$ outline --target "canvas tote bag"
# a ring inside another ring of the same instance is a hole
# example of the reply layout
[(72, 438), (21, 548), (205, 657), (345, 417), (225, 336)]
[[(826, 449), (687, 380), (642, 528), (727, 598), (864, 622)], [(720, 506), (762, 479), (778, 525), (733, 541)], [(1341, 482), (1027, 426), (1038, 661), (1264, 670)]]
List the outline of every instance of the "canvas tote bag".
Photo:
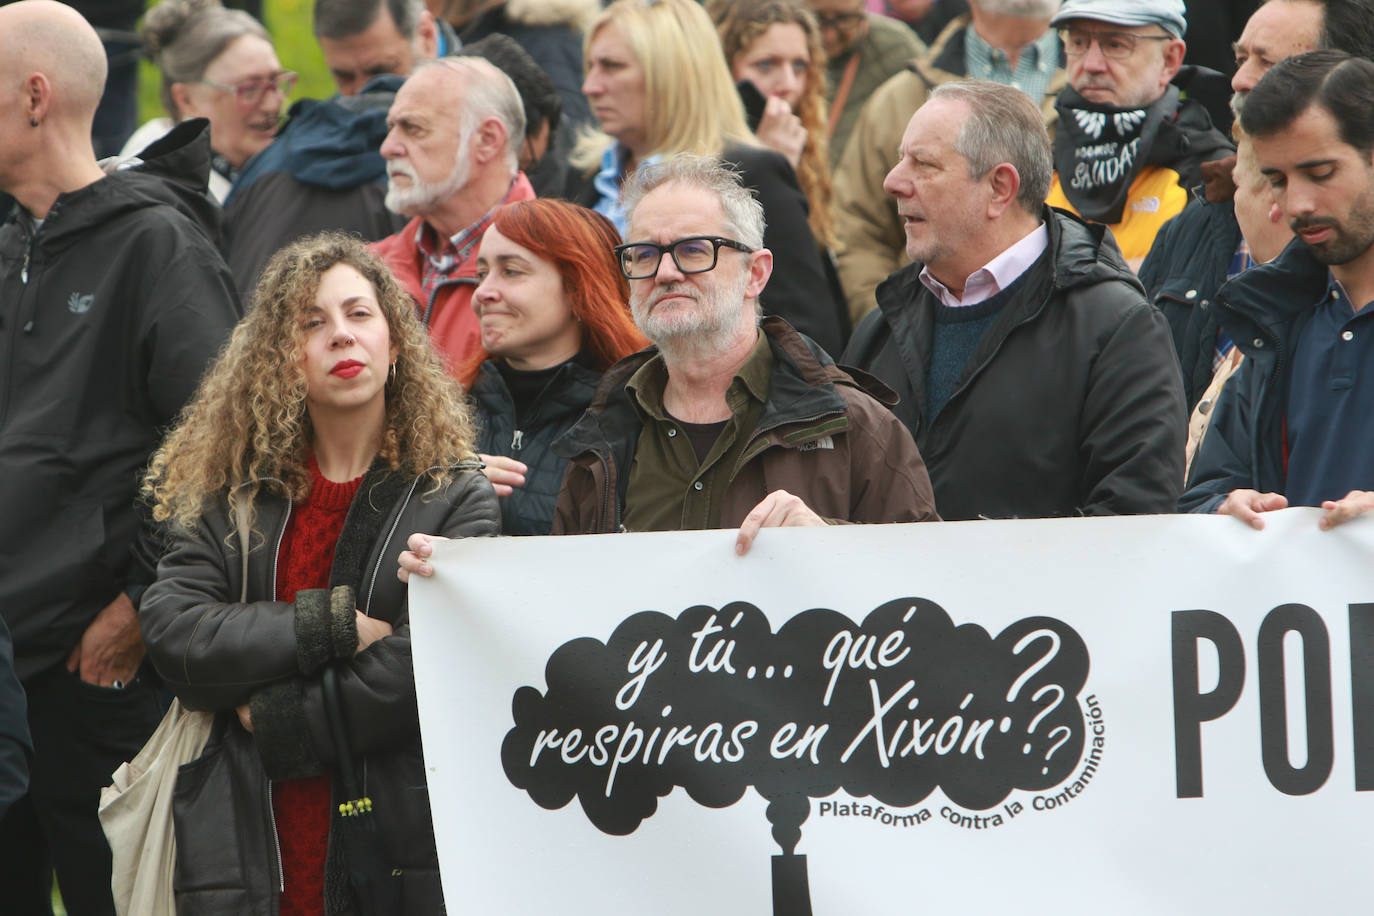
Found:
[[(172, 809), (173, 796), (179, 767), (201, 756), (214, 722), (214, 713), (186, 710), (175, 697), (165, 716), (143, 748), (132, 760), (124, 763), (112, 774), (112, 784), (101, 791), (99, 817), (113, 855), (112, 890), (118, 916), (175, 916), (173, 877), (176, 850)], [(247, 602), (249, 527), (245, 508), (230, 497), (237, 524), (242, 561), (242, 601)]]

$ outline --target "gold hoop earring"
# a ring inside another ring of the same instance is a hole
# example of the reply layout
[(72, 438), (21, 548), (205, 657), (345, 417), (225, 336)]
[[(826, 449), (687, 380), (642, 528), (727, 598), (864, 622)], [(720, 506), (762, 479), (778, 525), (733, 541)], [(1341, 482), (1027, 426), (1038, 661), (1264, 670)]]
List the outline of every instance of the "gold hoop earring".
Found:
[(390, 364), (388, 380), (388, 385), (396, 379), (396, 371), (397, 361), (394, 361)]

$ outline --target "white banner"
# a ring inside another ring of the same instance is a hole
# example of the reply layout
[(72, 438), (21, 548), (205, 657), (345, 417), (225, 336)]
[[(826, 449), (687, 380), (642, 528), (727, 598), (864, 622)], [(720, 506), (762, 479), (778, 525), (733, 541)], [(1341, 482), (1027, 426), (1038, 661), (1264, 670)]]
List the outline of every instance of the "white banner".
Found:
[(1374, 517), (1322, 532), (1314, 509), (1272, 513), (1262, 533), (1215, 515), (764, 530), (747, 557), (733, 555), (734, 531), (459, 541), (436, 549), (436, 577), (411, 585), (414, 660), (435, 827), (449, 912), (508, 914), (818, 914), (979, 913), (1074, 914), (1367, 913), (1366, 865), (1374, 848)]

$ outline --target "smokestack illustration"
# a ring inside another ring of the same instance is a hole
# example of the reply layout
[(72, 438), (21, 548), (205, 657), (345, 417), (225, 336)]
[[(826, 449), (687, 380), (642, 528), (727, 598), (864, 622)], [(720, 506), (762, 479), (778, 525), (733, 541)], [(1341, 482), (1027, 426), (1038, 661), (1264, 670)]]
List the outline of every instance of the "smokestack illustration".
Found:
[(772, 856), (773, 916), (812, 916), (806, 856), (793, 853), (801, 835), (800, 826), (810, 814), (810, 802), (806, 796), (789, 795), (770, 800), (766, 814), (773, 826), (773, 835), (784, 854)]

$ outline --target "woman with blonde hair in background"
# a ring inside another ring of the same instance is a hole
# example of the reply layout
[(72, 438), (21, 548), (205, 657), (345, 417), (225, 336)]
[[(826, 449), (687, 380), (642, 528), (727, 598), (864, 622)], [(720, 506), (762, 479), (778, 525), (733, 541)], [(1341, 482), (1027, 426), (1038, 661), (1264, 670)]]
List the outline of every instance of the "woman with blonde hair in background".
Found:
[(582, 176), (583, 186), (571, 188), (569, 197), (610, 217), (624, 238), (627, 229), (620, 199), (622, 182), (640, 165), (682, 152), (717, 157), (737, 170), (763, 206), (767, 223), (764, 244), (774, 255), (774, 273), (759, 299), (763, 312), (781, 316), (832, 353), (839, 352), (848, 333), (848, 319), (826, 255), (810, 229), (808, 202), (786, 157), (761, 145), (746, 123), (745, 113), (711, 19), (694, 0), (617, 0), (604, 10), (585, 34), (583, 89), (601, 130), (584, 135), (572, 154), (574, 177)]
[[(217, 714), (203, 755), (178, 771), (174, 808), (177, 913), (263, 912), (331, 914), (359, 912), (347, 873), (381, 874), (372, 911), (403, 914), (441, 913), (443, 904), (421, 754), (405, 587), (393, 572), (408, 535), (419, 530), (457, 537), (498, 534), (500, 508), (473, 452), (474, 431), (467, 410), (415, 315), (413, 303), (379, 259), (354, 237), (324, 233), (278, 251), (265, 269), (250, 309), (151, 464), (145, 486), (155, 517), (170, 526), (169, 546), (139, 614), (149, 658), (184, 706)], [(330, 816), (344, 789), (333, 773), (348, 773), (354, 753), (361, 758), (375, 828), (376, 852), (362, 862)], [(338, 708), (349, 740), (343, 746), (326, 713)]]
[(825, 94), (825, 57), (815, 16), (797, 0), (711, 0), (706, 9), (716, 24), (728, 65), (735, 80), (752, 84), (767, 101), (755, 133), (759, 141), (787, 157), (810, 204), (810, 227), (818, 242), (830, 250), (835, 247), (832, 188), (827, 145), (827, 108)]

